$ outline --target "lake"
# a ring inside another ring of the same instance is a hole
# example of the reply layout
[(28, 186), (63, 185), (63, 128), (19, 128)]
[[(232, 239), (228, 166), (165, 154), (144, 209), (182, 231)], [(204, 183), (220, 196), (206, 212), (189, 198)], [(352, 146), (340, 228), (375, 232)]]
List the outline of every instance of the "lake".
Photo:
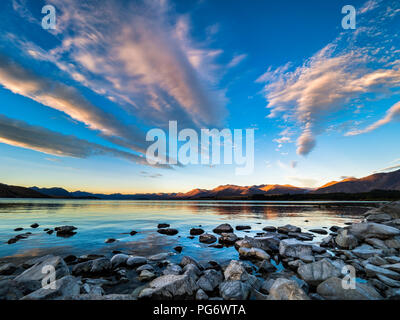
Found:
[[(221, 249), (213, 248), (199, 242), (197, 237), (188, 239), (190, 228), (200, 226), (207, 232), (212, 232), (213, 228), (222, 223), (230, 223), (234, 228), (238, 225), (249, 225), (253, 228), (247, 232), (234, 230), (238, 236), (254, 236), (266, 226), (279, 226), (290, 224), (301, 227), (303, 232), (313, 228), (329, 227), (333, 225), (342, 226), (347, 222), (358, 222), (367, 209), (366, 205), (374, 203), (361, 202), (357, 205), (348, 206), (346, 202), (323, 202), (307, 201), (294, 204), (290, 202), (237, 201), (123, 201), (30, 199), (0, 199), (0, 258), (23, 258), (51, 253), (63, 255), (72, 254), (78, 255), (90, 253), (98, 253), (109, 254), (114, 250), (145, 256), (169, 251), (174, 252), (173, 248), (178, 245), (183, 247), (183, 254), (191, 255), (200, 260), (238, 259), (237, 251), (233, 247)], [(72, 225), (78, 228), (74, 236), (67, 238), (57, 237), (54, 232), (51, 236), (42, 230), (46, 228), (53, 228), (64, 225)], [(157, 223), (167, 223), (180, 232), (174, 236), (161, 235), (157, 231)], [(8, 239), (28, 231), (33, 233), (30, 237), (13, 244), (7, 244)], [(117, 242), (110, 244), (103, 242), (108, 238), (116, 238)], [(35, 229), (29, 227), (34, 223), (38, 223), (39, 227)], [(18, 232), (13, 230), (20, 226), (25, 230)], [(133, 236), (128, 233), (133, 230), (139, 232)], [(317, 235), (315, 242), (326, 236)]]

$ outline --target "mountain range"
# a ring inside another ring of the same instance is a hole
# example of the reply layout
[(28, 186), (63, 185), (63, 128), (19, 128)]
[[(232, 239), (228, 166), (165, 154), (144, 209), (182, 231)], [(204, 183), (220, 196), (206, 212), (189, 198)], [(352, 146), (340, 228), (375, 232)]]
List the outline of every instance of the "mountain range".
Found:
[(0, 184), (0, 197), (15, 198), (65, 198), (88, 199), (125, 200), (186, 200), (209, 199), (248, 199), (287, 195), (287, 196), (300, 195), (320, 197), (321, 195), (338, 194), (353, 194), (374, 192), (374, 190), (387, 191), (400, 191), (400, 170), (386, 173), (378, 173), (362, 178), (347, 178), (340, 181), (333, 181), (315, 189), (303, 188), (290, 185), (260, 185), (248, 186), (222, 185), (210, 190), (204, 189), (194, 189), (185, 193), (157, 193), (135, 194), (102, 194), (79, 191), (71, 192), (59, 187), (51, 188), (45, 188), (33, 187), (29, 188)]

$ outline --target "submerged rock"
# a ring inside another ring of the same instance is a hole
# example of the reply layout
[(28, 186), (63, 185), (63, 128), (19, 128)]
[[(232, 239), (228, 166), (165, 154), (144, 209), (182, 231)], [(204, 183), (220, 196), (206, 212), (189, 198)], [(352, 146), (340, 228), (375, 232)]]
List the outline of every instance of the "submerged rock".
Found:
[(178, 231), (177, 229), (169, 228), (162, 228), (156, 231), (158, 232), (158, 233), (166, 235), (175, 235), (179, 232)]
[(290, 232), (296, 233), (300, 233), (301, 232), (301, 228), (288, 224), (284, 226), (282, 226), (277, 228), (277, 231), (280, 233), (288, 234)]
[(38, 228), (39, 226), (39, 224), (37, 223), (32, 224), (30, 227), (33, 228)]
[(223, 233), (232, 233), (233, 231), (232, 225), (224, 223), (226, 224), (222, 224), (213, 229), (213, 232), (218, 234)]
[(240, 231), (243, 230), (247, 230), (251, 229), (251, 226), (247, 225), (238, 225), (237, 227), (236, 225), (236, 230)]
[(214, 235), (206, 233), (201, 235), (200, 234), (199, 241), (202, 243), (210, 244), (216, 242), (217, 240), (217, 239)]
[(205, 231), (203, 229), (199, 228), (194, 228), (190, 229), (190, 235), (200, 235), (204, 233)]
[(157, 228), (160, 228), (158, 229), (162, 228), (166, 228), (170, 227), (170, 224), (164, 223), (160, 223), (162, 224), (158, 224)]
[(328, 232), (324, 229), (311, 229), (308, 231), (319, 234), (324, 235), (328, 234)]
[(54, 230), (56, 231), (56, 235), (62, 237), (74, 236), (73, 235), (77, 233), (73, 231), (77, 229), (75, 226), (63, 226), (59, 227), (56, 227)]

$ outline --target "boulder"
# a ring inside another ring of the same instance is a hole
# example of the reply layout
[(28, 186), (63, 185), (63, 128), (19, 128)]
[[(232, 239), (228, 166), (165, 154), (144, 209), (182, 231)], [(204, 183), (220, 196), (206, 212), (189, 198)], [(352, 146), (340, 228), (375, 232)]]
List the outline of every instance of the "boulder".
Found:
[(400, 249), (400, 236), (397, 236), (392, 239), (390, 239), (385, 241), (385, 245), (389, 248), (398, 249)]
[(229, 245), (233, 245), (238, 239), (238, 237), (233, 233), (222, 233), (221, 236), (218, 241), (220, 244)]
[(194, 296), (198, 289), (198, 287), (194, 279), (185, 273), (184, 275), (166, 275), (159, 277), (155, 279), (150, 282), (149, 287), (142, 290), (139, 295), (139, 299), (149, 298), (157, 300), (190, 298)]
[(380, 255), (382, 254), (382, 250), (380, 249), (375, 249), (372, 247), (366, 244), (364, 244), (356, 248), (352, 251), (353, 254), (363, 259), (367, 259), (376, 255)]
[(375, 213), (367, 216), (366, 219), (368, 222), (372, 222), (381, 223), (386, 222), (392, 220), (392, 218), (389, 214), (381, 213)]
[(217, 239), (214, 235), (206, 233), (201, 235), (200, 234), (199, 241), (202, 243), (210, 244), (216, 242), (217, 240)]
[(264, 260), (259, 267), (258, 272), (263, 273), (271, 273), (276, 271), (278, 269), (268, 260)]
[(154, 269), (153, 266), (149, 265), (151, 264), (146, 264), (144, 265), (143, 265), (137, 268), (136, 271), (136, 272), (140, 272), (144, 270), (152, 271), (153, 273)]
[(267, 226), (262, 229), (263, 230), (267, 232), (276, 232), (277, 230), (277, 228), (273, 226)]
[(312, 255), (312, 245), (303, 242), (295, 239), (286, 239), (281, 241), (279, 247), (279, 251), (280, 255), (286, 257), (299, 258), (302, 256)]
[(42, 260), (23, 272), (23, 273), (17, 276), (14, 280), (25, 288), (29, 291), (33, 291), (37, 290), (42, 287), (42, 281), (49, 273), (51, 267), (53, 267), (55, 271), (55, 278), (56, 280), (70, 274), (68, 267), (62, 258), (58, 256), (49, 255), (47, 258)]
[(225, 281), (221, 283), (219, 287), (219, 291), (221, 296), (224, 300), (246, 300), (248, 297), (250, 293), (250, 285), (246, 283), (239, 280), (234, 280), (232, 281)]
[(126, 265), (133, 268), (143, 265), (147, 263), (147, 259), (145, 257), (139, 256), (131, 256), (127, 259), (126, 264)]
[(166, 235), (171, 235), (169, 236), (175, 235), (179, 232), (178, 231), (177, 229), (169, 228), (162, 228), (157, 230), (158, 232), (158, 233)]
[(378, 274), (377, 277), (380, 281), (381, 281), (386, 285), (393, 288), (400, 288), (400, 281), (392, 279), (392, 278), (387, 277), (382, 274)]
[(225, 233), (232, 233), (233, 231), (233, 229), (231, 225), (226, 223), (224, 224), (222, 224), (213, 229), (213, 232), (218, 234)]
[(209, 269), (209, 270), (204, 271), (204, 273), (197, 281), (197, 285), (198, 285), (200, 289), (204, 290), (206, 292), (213, 292), (219, 285), (223, 280), (223, 276), (221, 272), (213, 269)]
[(352, 224), (349, 228), (349, 232), (360, 240), (364, 240), (368, 238), (376, 238), (384, 240), (400, 235), (400, 230), (396, 228), (384, 225), (371, 222), (365, 222), (361, 223)]
[(149, 261), (160, 261), (164, 260), (172, 254), (168, 252), (164, 253), (161, 253), (150, 256), (148, 258)]
[(162, 228), (166, 228), (170, 227), (170, 224), (164, 223), (160, 223), (160, 225), (159, 223), (157, 227), (158, 229)]
[(250, 248), (241, 247), (238, 251), (241, 259), (248, 259), (265, 260), (269, 260), (270, 258), (270, 256), (264, 250), (257, 248)]
[(193, 258), (189, 256), (185, 256), (181, 258), (180, 266), (184, 268), (187, 265), (192, 264), (196, 266), (197, 268), (201, 270), (202, 268), (199, 262)]
[(319, 234), (324, 235), (328, 234), (328, 233), (325, 229), (321, 229), (317, 228), (315, 229), (311, 229), (309, 230), (310, 232)]
[(68, 237), (73, 235), (77, 233), (73, 231), (77, 229), (75, 226), (62, 226), (60, 227), (56, 227), (54, 230), (56, 231), (56, 235), (62, 237)]
[(400, 274), (397, 272), (390, 270), (389, 269), (377, 266), (371, 264), (367, 264), (365, 267), (365, 271), (367, 276), (370, 277), (379, 276), (377, 275), (382, 275), (389, 278), (396, 280), (400, 280)]
[(281, 240), (275, 235), (267, 235), (269, 236), (260, 237), (256, 237), (254, 238), (246, 236), (243, 240), (240, 240), (235, 243), (235, 247), (237, 248), (241, 247), (254, 248), (258, 248), (268, 252), (278, 252), (279, 250), (279, 245)]
[(368, 263), (378, 266), (382, 266), (386, 264), (387, 264), (387, 260), (386, 260), (383, 258), (377, 255), (374, 256), (367, 259), (367, 263)]
[(70, 299), (74, 296), (78, 295), (80, 292), (80, 286), (78, 280), (74, 277), (69, 275), (57, 280), (56, 280), (54, 284), (54, 288), (51, 287), (52, 284), (49, 285), (49, 287), (44, 287), (37, 290), (21, 298), (21, 300), (51, 300)]
[(395, 219), (400, 218), (400, 201), (396, 201), (384, 205), (378, 209), (381, 211), (381, 212), (389, 214), (391, 217)]
[(237, 227), (236, 225), (236, 230), (240, 231), (243, 230), (247, 230), (251, 229), (251, 226), (247, 225), (238, 225)]
[(381, 265), (381, 267), (388, 269), (389, 269), (396, 272), (400, 272), (400, 263), (395, 263), (397, 264), (389, 264)]
[(377, 249), (387, 249), (387, 247), (384, 241), (379, 239), (373, 238), (369, 238), (364, 240), (366, 241), (365, 242), (370, 245)]
[(353, 235), (348, 233), (350, 232), (346, 229), (341, 229), (335, 239), (336, 244), (340, 247), (346, 249), (352, 249), (358, 246), (358, 239)]
[(190, 230), (190, 234), (193, 235), (200, 235), (204, 233), (205, 231), (203, 229), (199, 228), (193, 228), (191, 229)]
[(175, 264), (169, 264), (163, 272), (163, 275), (168, 275), (170, 274), (177, 275), (181, 274), (182, 270), (182, 269), (179, 265)]
[(237, 280), (242, 281), (246, 281), (249, 279), (249, 275), (247, 272), (243, 263), (239, 261), (235, 260), (231, 260), (230, 264), (228, 266), (225, 270), (224, 272), (224, 276), (225, 280), (230, 281), (235, 281)]
[(0, 275), (10, 275), (14, 273), (16, 271), (17, 267), (12, 263), (6, 263), (0, 266)]
[(115, 254), (111, 259), (111, 263), (113, 268), (114, 268), (118, 267), (122, 265), (126, 265), (127, 260), (129, 259), (129, 255), (123, 254)]
[(271, 300), (310, 300), (306, 293), (301, 289), (296, 281), (283, 278), (279, 278), (275, 280), (269, 291), (268, 299)]
[(100, 259), (91, 260), (83, 262), (80, 263), (75, 265), (72, 269), (72, 274), (78, 276), (84, 275), (87, 276), (96, 276), (101, 275), (108, 274), (112, 271), (112, 266), (110, 260), (106, 258), (98, 258)]
[(341, 277), (341, 271), (328, 259), (322, 259), (322, 260), (315, 262), (299, 266), (297, 272), (301, 278), (305, 281), (310, 285), (315, 286), (319, 285), (322, 282), (330, 278), (335, 277)]
[(280, 233), (288, 234), (290, 232), (296, 233), (300, 233), (301, 232), (301, 228), (288, 224), (284, 226), (282, 226), (277, 228), (277, 231)]
[(14, 280), (10, 279), (2, 279), (4, 280), (0, 280), (0, 300), (18, 300), (24, 296), (24, 294), (28, 293), (24, 287), (19, 283)]
[(200, 301), (203, 300), (207, 300), (209, 299), (208, 295), (203, 291), (205, 290), (199, 289), (196, 293), (195, 299)]
[(142, 272), (141, 270), (140, 276), (139, 274), (138, 280), (144, 282), (149, 281), (155, 278), (157, 276), (154, 273), (148, 270), (143, 270)]
[(347, 288), (342, 285), (342, 280), (336, 277), (332, 277), (319, 284), (317, 288), (317, 293), (324, 298), (330, 300), (379, 300), (383, 298), (372, 286), (365, 284), (356, 282), (355, 289)]

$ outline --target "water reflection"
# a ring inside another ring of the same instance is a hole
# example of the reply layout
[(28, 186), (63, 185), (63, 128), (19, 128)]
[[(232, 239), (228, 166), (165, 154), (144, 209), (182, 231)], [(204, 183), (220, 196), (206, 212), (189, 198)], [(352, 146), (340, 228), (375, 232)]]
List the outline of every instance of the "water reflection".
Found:
[[(184, 246), (184, 254), (191, 254), (206, 258), (224, 259), (238, 254), (234, 248), (216, 249), (200, 243), (197, 238), (188, 239), (190, 228), (201, 225), (209, 233), (219, 223), (228, 222), (234, 226), (246, 224), (252, 227), (248, 232), (236, 231), (239, 236), (249, 235), (253, 236), (267, 225), (279, 226), (289, 223), (299, 226), (306, 231), (311, 228), (341, 225), (349, 221), (357, 221), (368, 208), (361, 206), (348, 206), (338, 205), (322, 206), (317, 202), (306, 202), (300, 204), (269, 202), (193, 201), (110, 201), (88, 200), (54, 200), (50, 199), (26, 200), (1, 199), (0, 204), (0, 257), (13, 255), (17, 256), (32, 255), (52, 250), (68, 253), (86, 253), (96, 251), (108, 253), (114, 250), (135, 254), (145, 255), (168, 251), (174, 251), (173, 247), (177, 245)], [(69, 238), (62, 238), (47, 234), (43, 229), (56, 227), (63, 225), (73, 225), (77, 227), (77, 234)], [(175, 237), (157, 234), (157, 223), (168, 223), (180, 232)], [(32, 232), (28, 239), (21, 240), (11, 245), (6, 244), (7, 240), (19, 234), (13, 230), (19, 226), (25, 229), (19, 233)], [(103, 243), (106, 238), (114, 238), (119, 241), (111, 245)], [(29, 227), (33, 222), (41, 225), (36, 230)], [(132, 230), (139, 232), (133, 236), (129, 234)]]

